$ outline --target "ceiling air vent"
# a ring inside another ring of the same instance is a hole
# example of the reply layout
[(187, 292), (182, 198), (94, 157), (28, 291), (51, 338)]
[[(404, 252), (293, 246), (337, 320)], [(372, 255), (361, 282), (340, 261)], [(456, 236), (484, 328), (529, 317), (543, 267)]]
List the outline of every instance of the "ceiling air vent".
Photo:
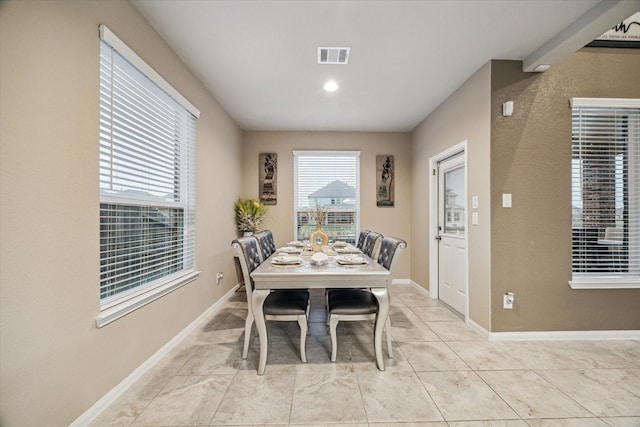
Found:
[(349, 59), (350, 49), (349, 47), (318, 47), (318, 64), (347, 64)]

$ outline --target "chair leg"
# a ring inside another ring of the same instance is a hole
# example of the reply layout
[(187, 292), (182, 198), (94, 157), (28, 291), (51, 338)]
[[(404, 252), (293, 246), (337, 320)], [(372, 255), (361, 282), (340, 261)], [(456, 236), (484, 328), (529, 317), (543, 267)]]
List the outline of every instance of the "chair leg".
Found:
[(248, 311), (247, 317), (245, 321), (245, 331), (244, 344), (242, 356), (242, 359), (246, 359), (248, 355), (248, 351), (250, 343), (252, 336), (252, 328), (254, 320), (252, 313)]
[(331, 361), (334, 362), (336, 361), (337, 353), (337, 332), (336, 334), (337, 326), (340, 318), (336, 315), (330, 315), (329, 321), (329, 325), (331, 341)]
[(325, 290), (325, 295), (324, 293), (325, 298), (325, 302), (326, 320), (326, 326), (329, 326), (329, 322), (330, 316), (329, 312), (328, 293), (329, 292), (326, 288)]
[(300, 349), (301, 360), (304, 364), (307, 362), (306, 353), (306, 347), (307, 325), (307, 319), (305, 315), (300, 315), (298, 318), (298, 322), (300, 329)]
[(389, 317), (387, 317), (387, 319), (385, 323), (385, 333), (387, 341), (388, 354), (389, 358), (393, 358), (392, 344), (391, 333), (391, 325)]

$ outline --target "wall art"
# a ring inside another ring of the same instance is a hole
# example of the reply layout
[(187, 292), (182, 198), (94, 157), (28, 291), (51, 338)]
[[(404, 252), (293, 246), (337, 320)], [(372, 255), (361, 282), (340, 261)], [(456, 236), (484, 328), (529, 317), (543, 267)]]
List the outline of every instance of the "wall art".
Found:
[(266, 205), (277, 205), (277, 153), (261, 153), (259, 156), (259, 199)]
[(392, 155), (376, 155), (376, 173), (377, 177), (376, 182), (376, 199), (378, 207), (394, 207), (394, 159)]

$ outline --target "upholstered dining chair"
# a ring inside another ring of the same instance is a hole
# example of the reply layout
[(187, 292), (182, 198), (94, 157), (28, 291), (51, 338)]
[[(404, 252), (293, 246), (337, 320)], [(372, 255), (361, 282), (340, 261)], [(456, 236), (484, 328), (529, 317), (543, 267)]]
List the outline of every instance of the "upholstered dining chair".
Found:
[(271, 230), (266, 230), (258, 232), (254, 235), (258, 241), (260, 249), (262, 254), (263, 260), (266, 260), (270, 256), (276, 251), (276, 247), (272, 232)]
[(367, 234), (371, 231), (367, 230), (361, 230), (359, 234), (358, 241), (357, 239), (356, 247), (361, 250), (363, 249), (365, 241)]
[[(376, 297), (367, 289), (333, 289), (328, 292), (327, 299), (327, 310), (332, 347), (331, 352), (331, 361), (335, 363), (337, 352), (337, 326), (340, 321), (352, 321), (375, 320), (378, 312), (378, 303)], [(380, 251), (377, 262), (393, 274), (393, 269), (400, 254), (406, 247), (406, 242), (398, 238), (388, 236), (381, 239)], [(391, 323), (389, 317), (387, 317), (384, 330), (386, 338), (389, 357), (393, 358), (391, 331)]]
[[(377, 256), (377, 252), (379, 249), (380, 242), (382, 238), (382, 234), (368, 230), (361, 230), (358, 240), (357, 247), (366, 255), (371, 258), (375, 260)], [(332, 288), (328, 288), (325, 293), (326, 305), (328, 309), (328, 298), (329, 292), (333, 290)], [(327, 310), (327, 325), (329, 322), (329, 314)]]
[[(307, 322), (309, 311), (309, 290), (274, 290), (269, 294), (264, 302), (263, 310), (266, 320), (279, 321), (297, 321), (300, 328), (300, 357), (302, 362), (307, 362), (306, 351)], [(238, 255), (244, 280), (246, 293), (248, 310), (245, 322), (245, 334), (242, 358), (246, 360), (252, 335), (252, 327), (254, 323), (254, 315), (252, 305), (252, 294), (254, 286), (250, 273), (258, 267), (263, 261), (262, 254), (256, 236), (247, 236), (233, 240), (232, 246)]]
[(380, 233), (369, 231), (364, 240), (363, 248), (361, 248), (362, 252), (368, 256), (373, 259), (377, 259), (379, 253), (380, 245), (382, 239), (382, 235)]

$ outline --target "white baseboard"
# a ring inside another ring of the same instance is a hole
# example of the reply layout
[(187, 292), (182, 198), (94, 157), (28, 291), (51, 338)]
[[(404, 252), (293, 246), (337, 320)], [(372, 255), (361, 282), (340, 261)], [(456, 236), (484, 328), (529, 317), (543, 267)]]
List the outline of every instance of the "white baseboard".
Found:
[(467, 323), (470, 328), (480, 334), (487, 339), (493, 341), (540, 341), (563, 340), (635, 340), (640, 339), (640, 330), (613, 330), (591, 331), (533, 331), (511, 332), (490, 332), (472, 320), (468, 319)]
[(472, 320), (468, 318), (467, 317), (466, 322), (467, 326), (474, 331), (478, 333), (485, 338), (485, 339), (490, 340), (491, 333), (485, 329), (483, 327)]
[(409, 280), (409, 284), (416, 289), (422, 293), (426, 296), (430, 298), (432, 298), (431, 294), (430, 293), (427, 289), (420, 285), (416, 282), (412, 280)]
[(226, 302), (235, 292), (241, 286), (237, 284), (215, 303), (199, 316), (148, 359), (144, 362), (116, 386), (108, 392), (90, 408), (74, 421), (70, 425), (70, 427), (83, 427), (88, 425), (101, 413), (130, 387), (146, 373), (185, 338), (195, 330)]
[(392, 285), (409, 286), (413, 287), (414, 288), (422, 293), (427, 297), (431, 297), (429, 291), (421, 286), (417, 283), (410, 279), (395, 279), (392, 281)]
[[(466, 319), (467, 326), (488, 340), (495, 341), (538, 341), (561, 340), (640, 340), (640, 330), (614, 330), (592, 331), (535, 331), (513, 332), (491, 332), (469, 318)], [(402, 280), (402, 284), (409, 284), (429, 297), (429, 291), (410, 279)], [(395, 280), (392, 284), (396, 284)]]
[(636, 340), (640, 339), (640, 330), (606, 330), (600, 331), (597, 330), (593, 331), (540, 331), (518, 332), (491, 332), (489, 339), (493, 341), (530, 341), (569, 340)]

